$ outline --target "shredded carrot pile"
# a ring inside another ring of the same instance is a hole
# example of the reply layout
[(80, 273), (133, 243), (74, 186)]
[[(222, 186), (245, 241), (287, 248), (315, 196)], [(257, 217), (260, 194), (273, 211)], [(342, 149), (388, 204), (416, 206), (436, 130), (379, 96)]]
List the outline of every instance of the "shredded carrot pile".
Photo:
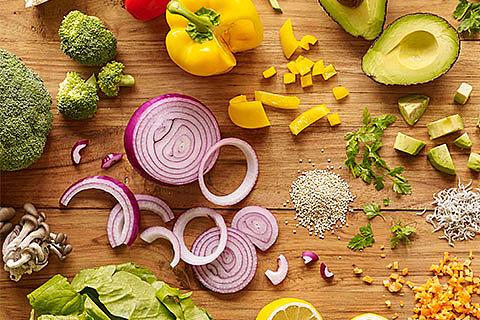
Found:
[[(462, 263), (457, 257), (450, 257), (449, 253), (445, 251), (443, 259), (438, 265), (432, 265), (430, 269), (433, 272), (434, 276), (421, 285), (413, 288), (417, 302), (414, 311), (415, 315), (410, 318), (413, 319), (428, 320), (432, 319), (439, 320), (462, 319), (467, 320), (480, 319), (480, 303), (473, 302), (472, 298), (476, 295), (480, 295), (480, 278), (474, 276), (471, 266), (473, 257), (471, 256)], [(445, 282), (440, 279), (448, 278)]]

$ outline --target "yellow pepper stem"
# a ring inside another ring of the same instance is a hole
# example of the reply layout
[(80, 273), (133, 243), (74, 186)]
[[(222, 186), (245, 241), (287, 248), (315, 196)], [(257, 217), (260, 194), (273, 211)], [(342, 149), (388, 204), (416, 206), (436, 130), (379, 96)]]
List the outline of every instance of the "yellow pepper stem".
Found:
[[(215, 25), (212, 21), (212, 17), (206, 14), (204, 15), (197, 14), (191, 11), (187, 8), (178, 0), (171, 0), (167, 6), (167, 10), (172, 14), (177, 14), (182, 16), (189, 21), (189, 27), (187, 27), (187, 30), (194, 31), (194, 34), (189, 32), (190, 36), (195, 40), (201, 42), (205, 39), (211, 39)], [(193, 28), (195, 30), (190, 30)], [(201, 39), (197, 38), (200, 37)]]

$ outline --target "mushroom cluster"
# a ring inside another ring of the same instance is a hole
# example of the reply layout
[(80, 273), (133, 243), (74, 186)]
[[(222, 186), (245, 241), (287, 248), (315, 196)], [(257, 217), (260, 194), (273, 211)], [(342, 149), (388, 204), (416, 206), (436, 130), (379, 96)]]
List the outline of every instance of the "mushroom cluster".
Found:
[(47, 265), (50, 252), (55, 253), (62, 261), (72, 250), (72, 246), (67, 243), (67, 236), (62, 233), (56, 234), (50, 231), (49, 225), (46, 222), (46, 214), (38, 211), (32, 204), (28, 203), (24, 205), (25, 214), (21, 218), (18, 224), (14, 226), (12, 231), (7, 235), (3, 244), (2, 251), (4, 264), (4, 269), (10, 273), (10, 278), (14, 281), (19, 281), (24, 274), (30, 274), (35, 271), (39, 271)]
[(4, 208), (0, 208), (0, 238), (4, 237), (5, 236), (13, 230), (13, 225), (11, 222), (15, 215), (15, 209), (10, 207), (2, 207)]

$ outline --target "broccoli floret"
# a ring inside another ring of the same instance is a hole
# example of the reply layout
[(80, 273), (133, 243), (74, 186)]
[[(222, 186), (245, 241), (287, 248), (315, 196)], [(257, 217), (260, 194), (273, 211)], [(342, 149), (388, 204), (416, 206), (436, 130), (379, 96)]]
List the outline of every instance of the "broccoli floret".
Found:
[(116, 53), (117, 42), (115, 36), (103, 23), (100, 19), (94, 16), (88, 16), (79, 11), (71, 11), (63, 20), (59, 29), (60, 43), (63, 52), (74, 60), (82, 64), (93, 66), (100, 66), (104, 65), (115, 57)]
[(32, 164), (42, 155), (45, 144), (52, 125), (52, 114), (50, 110), (52, 99), (38, 74), (26, 67), (18, 57), (7, 51), (0, 48), (0, 171), (12, 171), (24, 169)]
[(112, 61), (102, 68), (101, 72), (98, 75), (98, 85), (104, 94), (109, 97), (114, 97), (118, 95), (121, 86), (133, 86), (135, 82), (133, 76), (122, 73), (125, 67), (121, 62)]
[(77, 120), (87, 119), (93, 117), (97, 110), (97, 104), (99, 100), (97, 93), (97, 88), (95, 76), (93, 74), (86, 82), (77, 72), (68, 72), (64, 81), (59, 86), (59, 90), (57, 96), (57, 106), (60, 113), (67, 118)]

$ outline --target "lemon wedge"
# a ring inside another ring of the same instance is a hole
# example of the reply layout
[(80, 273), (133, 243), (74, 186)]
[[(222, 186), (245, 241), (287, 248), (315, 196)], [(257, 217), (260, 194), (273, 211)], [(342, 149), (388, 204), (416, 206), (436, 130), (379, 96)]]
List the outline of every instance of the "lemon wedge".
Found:
[(367, 314), (362, 314), (355, 317), (350, 320), (388, 320), (388, 319), (379, 315), (371, 313), (365, 313)]
[(306, 301), (298, 299), (292, 298), (283, 298), (274, 301), (265, 306), (258, 314), (256, 320), (322, 320), (321, 316), (315, 308), (311, 304)]

